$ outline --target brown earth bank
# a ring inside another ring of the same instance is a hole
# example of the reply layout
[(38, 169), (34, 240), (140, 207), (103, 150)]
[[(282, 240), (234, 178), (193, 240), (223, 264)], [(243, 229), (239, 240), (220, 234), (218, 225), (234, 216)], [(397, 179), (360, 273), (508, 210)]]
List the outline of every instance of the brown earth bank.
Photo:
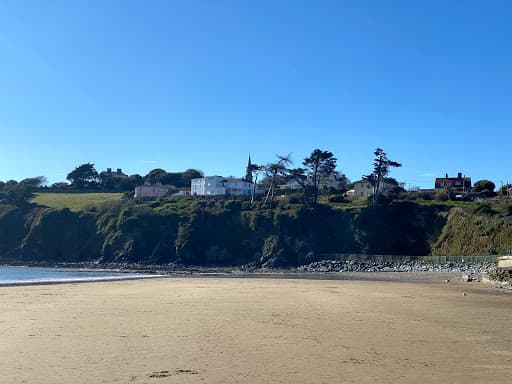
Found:
[(452, 274), (376, 274), (348, 280), (259, 278), (160, 278), (132, 281), (0, 288), (0, 382), (6, 383), (272, 383), (509, 383), (512, 364), (512, 295), (480, 283), (462, 283)]

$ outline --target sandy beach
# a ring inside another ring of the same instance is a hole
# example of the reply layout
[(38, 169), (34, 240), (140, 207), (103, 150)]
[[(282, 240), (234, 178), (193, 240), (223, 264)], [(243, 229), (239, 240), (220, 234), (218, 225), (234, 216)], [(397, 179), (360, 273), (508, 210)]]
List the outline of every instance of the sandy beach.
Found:
[(0, 288), (0, 383), (133, 383), (137, 384), (192, 383), (509, 383), (512, 369), (512, 295), (480, 283), (445, 282), (441, 275), (420, 281), (380, 281), (229, 278), (169, 278), (131, 281)]

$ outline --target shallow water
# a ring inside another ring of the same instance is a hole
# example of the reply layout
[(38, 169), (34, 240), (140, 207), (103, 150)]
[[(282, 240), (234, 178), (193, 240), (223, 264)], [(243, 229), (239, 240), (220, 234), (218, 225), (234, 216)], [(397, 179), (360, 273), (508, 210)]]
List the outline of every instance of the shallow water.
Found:
[(126, 278), (132, 278), (138, 276), (137, 274), (116, 271), (96, 270), (87, 269), (57, 268), (27, 267), (11, 266), (0, 266), (0, 284), (30, 283), (75, 281), (88, 281), (103, 280), (117, 278), (121, 279)]

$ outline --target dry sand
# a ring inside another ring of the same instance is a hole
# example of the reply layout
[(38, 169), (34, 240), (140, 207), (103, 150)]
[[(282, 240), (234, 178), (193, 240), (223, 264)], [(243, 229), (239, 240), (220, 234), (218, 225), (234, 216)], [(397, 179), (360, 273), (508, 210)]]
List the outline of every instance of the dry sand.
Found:
[(0, 383), (146, 383), (150, 384), (173, 383), (510, 383), (512, 370), (512, 295), (478, 283), (443, 282), (438, 277), (429, 282), (419, 282), (256, 279), (167, 278), (154, 280), (0, 288)]

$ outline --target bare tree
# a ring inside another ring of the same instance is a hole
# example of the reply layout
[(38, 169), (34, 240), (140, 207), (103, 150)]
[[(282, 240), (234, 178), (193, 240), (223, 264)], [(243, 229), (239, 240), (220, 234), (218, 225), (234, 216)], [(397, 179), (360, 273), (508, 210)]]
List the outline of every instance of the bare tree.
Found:
[(277, 181), (280, 176), (285, 176), (288, 174), (288, 170), (287, 166), (292, 163), (291, 158), (290, 154), (286, 156), (276, 155), (278, 160), (276, 162), (267, 164), (263, 168), (264, 173), (269, 180), (269, 185), (263, 205), (267, 205), (270, 200), (270, 207), (272, 207), (274, 199), (275, 192)]

